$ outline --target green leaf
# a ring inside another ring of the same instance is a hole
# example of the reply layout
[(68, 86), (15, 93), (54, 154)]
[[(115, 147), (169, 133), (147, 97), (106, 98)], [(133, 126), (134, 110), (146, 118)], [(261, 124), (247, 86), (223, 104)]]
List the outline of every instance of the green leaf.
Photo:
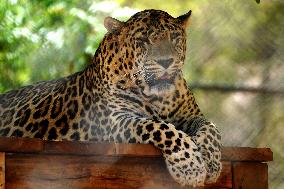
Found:
[(260, 0), (256, 0), (256, 1), (259, 5), (260, 1)]

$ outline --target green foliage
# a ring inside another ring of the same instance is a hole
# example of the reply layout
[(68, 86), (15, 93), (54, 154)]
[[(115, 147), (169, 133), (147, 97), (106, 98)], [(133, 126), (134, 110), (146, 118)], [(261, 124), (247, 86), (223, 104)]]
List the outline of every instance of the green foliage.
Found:
[[(91, 0), (82, 2), (77, 0), (62, 1), (44, 0), (46, 1), (12, 0), (8, 0), (0, 4), (0, 65), (0, 92), (38, 81), (43, 80), (54, 79), (66, 76), (81, 69), (90, 62), (93, 55), (106, 30), (102, 27), (103, 18), (109, 14), (106, 5), (102, 5), (102, 2), (92, 1)], [(117, 12), (121, 9), (118, 4), (114, 4)]]

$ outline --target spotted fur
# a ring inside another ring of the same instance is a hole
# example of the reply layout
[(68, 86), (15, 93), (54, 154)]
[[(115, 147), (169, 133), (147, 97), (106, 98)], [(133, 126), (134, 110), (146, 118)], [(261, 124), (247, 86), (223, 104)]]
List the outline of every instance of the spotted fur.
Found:
[(96, 52), (92, 63), (84, 70), (62, 79), (37, 83), (33, 85), (10, 91), (0, 96), (0, 136), (37, 138), (48, 140), (93, 141), (102, 142), (102, 141), (152, 144), (161, 150), (170, 173), (176, 181), (185, 186), (200, 186), (206, 183), (215, 182), (221, 172), (220, 156), (220, 135), (215, 125), (204, 118), (196, 102), (183, 77), (182, 70), (186, 53), (186, 28), (191, 11), (175, 19), (165, 12), (157, 10), (145, 10), (134, 15), (127, 22), (121, 22), (111, 17), (107, 17), (104, 24), (108, 31)]

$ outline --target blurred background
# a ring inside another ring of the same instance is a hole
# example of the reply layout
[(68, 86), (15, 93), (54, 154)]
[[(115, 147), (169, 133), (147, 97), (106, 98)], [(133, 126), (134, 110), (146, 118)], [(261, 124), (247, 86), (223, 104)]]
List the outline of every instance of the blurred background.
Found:
[(161, 9), (176, 17), (191, 9), (193, 13), (188, 31), (188, 53), (185, 68), (185, 76), (195, 95), (199, 105), (207, 117), (218, 125), (222, 133), (224, 146), (270, 147), (274, 153), (274, 161), (269, 164), (269, 188), (274, 189), (284, 188), (284, 28), (284, 0), (261, 0), (259, 4), (254, 0), (228, 0), (208, 1), (192, 0), (188, 1), (180, 0), (159, 0), (143, 1), (121, 0), (106, 1), (92, 0), (44, 0), (40, 1), (32, 0), (5, 0), (0, 2), (0, 93), (15, 88), (42, 80), (48, 80), (66, 76), (82, 69), (89, 63), (98, 45), (106, 31), (103, 26), (103, 18), (109, 15), (124, 21), (138, 11), (146, 9)]

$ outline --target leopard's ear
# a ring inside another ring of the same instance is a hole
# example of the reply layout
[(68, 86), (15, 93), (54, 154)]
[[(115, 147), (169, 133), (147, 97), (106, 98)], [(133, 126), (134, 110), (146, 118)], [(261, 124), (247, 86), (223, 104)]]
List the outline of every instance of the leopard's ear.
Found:
[(188, 26), (189, 22), (190, 19), (189, 19), (191, 15), (192, 11), (190, 10), (189, 12), (185, 14), (178, 17), (177, 18), (179, 21), (183, 26), (185, 28)]
[(104, 20), (104, 25), (106, 29), (110, 32), (118, 31), (122, 26), (123, 26), (124, 22), (122, 22), (114, 18), (110, 17), (106, 17)]

